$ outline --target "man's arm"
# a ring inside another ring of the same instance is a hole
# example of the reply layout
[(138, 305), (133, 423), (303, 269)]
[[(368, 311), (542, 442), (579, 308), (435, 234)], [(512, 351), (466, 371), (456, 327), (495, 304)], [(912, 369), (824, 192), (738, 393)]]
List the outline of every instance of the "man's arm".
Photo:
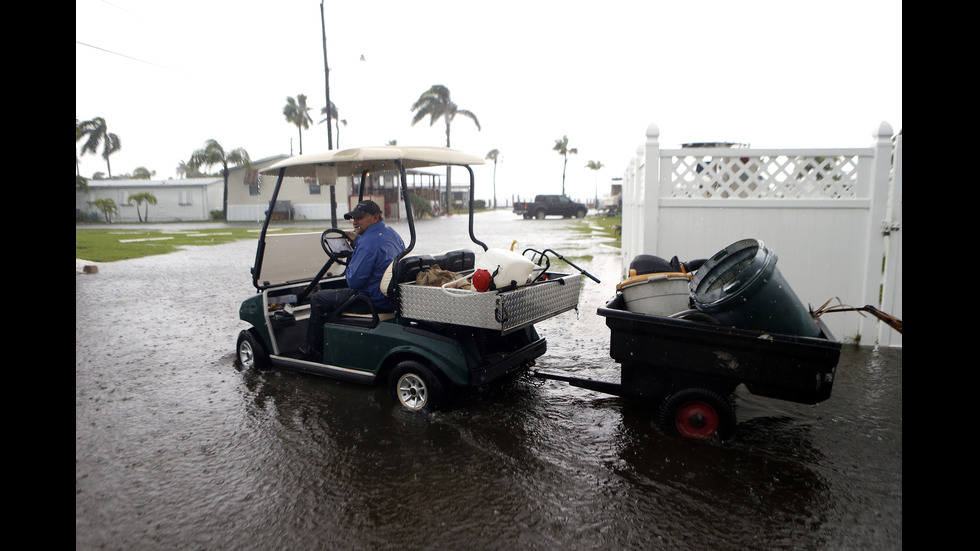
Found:
[(355, 248), (355, 252), (351, 255), (346, 272), (346, 279), (349, 287), (362, 292), (370, 282), (374, 265), (380, 249), (370, 243), (365, 243)]

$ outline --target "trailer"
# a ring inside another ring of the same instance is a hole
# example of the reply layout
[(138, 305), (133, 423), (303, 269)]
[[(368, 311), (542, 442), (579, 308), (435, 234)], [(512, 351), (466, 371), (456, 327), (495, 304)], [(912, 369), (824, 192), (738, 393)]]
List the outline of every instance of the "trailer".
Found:
[(806, 337), (722, 326), (691, 310), (678, 317), (667, 317), (627, 311), (620, 293), (597, 310), (597, 314), (604, 317), (610, 330), (610, 356), (621, 365), (621, 381), (616, 383), (537, 372), (539, 377), (564, 381), (575, 386), (618, 396), (659, 404), (659, 423), (666, 431), (686, 438), (702, 440), (717, 437), (723, 441), (732, 435), (736, 425), (736, 418), (731, 395), (740, 384), (756, 395), (804, 404), (815, 404), (830, 398), (841, 347), (821, 321), (817, 320), (821, 333), (819, 337)]
[(635, 274), (617, 286), (616, 295), (596, 310), (610, 329), (610, 356), (622, 367), (619, 383), (536, 372), (538, 377), (566, 381), (571, 385), (659, 405), (658, 423), (668, 432), (692, 439), (729, 438), (737, 425), (731, 396), (740, 384), (754, 395), (805, 404), (815, 404), (830, 398), (841, 348), (821, 319), (805, 309), (775, 267), (776, 256), (759, 241), (750, 239), (736, 242), (706, 261), (697, 261), (696, 275), (687, 272), (673, 259), (680, 272)]

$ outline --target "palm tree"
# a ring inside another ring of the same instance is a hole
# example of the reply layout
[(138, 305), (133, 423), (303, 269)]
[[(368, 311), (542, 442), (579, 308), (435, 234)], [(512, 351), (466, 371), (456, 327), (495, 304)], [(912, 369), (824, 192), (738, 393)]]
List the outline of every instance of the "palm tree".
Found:
[(177, 174), (180, 179), (189, 178), (199, 178), (205, 175), (201, 174), (198, 168), (190, 166), (187, 162), (182, 160), (175, 169)]
[(595, 195), (594, 202), (594, 208), (599, 209), (598, 203), (597, 184), (597, 171), (601, 169), (605, 165), (600, 161), (595, 161), (589, 160), (586, 167), (592, 170), (596, 171)]
[(108, 224), (110, 221), (110, 216), (118, 212), (118, 207), (114, 200), (110, 198), (99, 198), (94, 201), (95, 205), (103, 214)]
[(76, 133), (77, 139), (83, 136), (89, 136), (82, 147), (81, 152), (82, 156), (87, 153), (96, 153), (100, 144), (103, 146), (102, 157), (106, 161), (108, 174), (110, 179), (112, 178), (109, 156), (121, 149), (121, 142), (119, 138), (116, 134), (108, 132), (106, 122), (102, 117), (97, 117), (91, 120), (83, 122), (76, 126)]
[(308, 129), (312, 119), (309, 113), (310, 108), (306, 104), (306, 96), (303, 94), (298, 94), (297, 98), (287, 97), (287, 104), (283, 109), (283, 113), (287, 121), (297, 126), (299, 133), (299, 154), (302, 154), (302, 129)]
[[(151, 192), (141, 192), (128, 195), (128, 202), (135, 202), (137, 206), (137, 212), (140, 222), (148, 222), (148, 205), (157, 205), (157, 199)], [(145, 211), (146, 217), (140, 215), (139, 208), (144, 202), (146, 203)]]
[[(80, 162), (78, 154), (76, 152), (76, 191), (86, 192), (88, 188), (87, 185), (87, 179), (81, 176), (79, 166)], [(76, 144), (84, 135), (84, 127), (76, 117)]]
[(317, 124), (321, 124), (324, 122), (328, 122), (332, 120), (336, 121), (337, 141), (337, 149), (340, 149), (340, 124), (347, 125), (346, 119), (339, 119), (338, 112), (336, 105), (331, 100), (330, 104), (329, 115), (327, 107), (321, 108), (321, 114), (327, 116)]
[(565, 179), (567, 164), (567, 158), (569, 154), (577, 154), (577, 148), (568, 148), (568, 139), (566, 134), (561, 140), (555, 140), (555, 145), (552, 150), (559, 152), (564, 158), (562, 182), (562, 194), (565, 195)]
[(155, 176), (155, 171), (151, 171), (144, 167), (137, 167), (133, 172), (132, 177), (135, 179), (151, 179), (154, 174)]
[(196, 173), (203, 166), (209, 167), (215, 165), (221, 165), (224, 183), (223, 196), (223, 219), (227, 220), (228, 180), (229, 174), (229, 163), (244, 164), (247, 170), (251, 170), (251, 161), (246, 149), (238, 148), (230, 152), (226, 153), (220, 144), (214, 139), (210, 139), (206, 143), (205, 147), (192, 153), (187, 167)]
[(494, 164), (493, 187), (493, 208), (496, 209), (497, 207), (496, 190), (495, 181), (497, 164), (500, 154), (497, 149), (493, 149), (486, 155), (485, 159), (492, 160)]
[[(430, 126), (434, 125), (439, 118), (443, 118), (445, 123), (446, 147), (451, 147), (450, 140), (450, 131), (451, 123), (458, 114), (471, 119), (480, 131), (481, 129), (478, 119), (471, 111), (459, 108), (451, 99), (449, 89), (443, 85), (433, 85), (418, 98), (411, 108), (415, 113), (412, 120), (412, 126), (427, 116), (430, 118)], [(451, 189), (451, 167), (447, 166), (447, 208), (446, 212), (450, 212)]]
[[(85, 128), (83, 124), (76, 117), (76, 144), (85, 134)], [(76, 176), (80, 178), (80, 170), (79, 166), (80, 162), (79, 156), (76, 150)]]

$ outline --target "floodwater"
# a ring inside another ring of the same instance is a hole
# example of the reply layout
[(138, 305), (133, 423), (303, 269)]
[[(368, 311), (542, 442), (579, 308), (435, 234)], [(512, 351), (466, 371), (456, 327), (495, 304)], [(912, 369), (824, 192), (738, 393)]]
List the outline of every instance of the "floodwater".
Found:
[[(169, 255), (102, 264), (97, 274), (76, 275), (76, 549), (227, 549), (231, 550), (520, 549), (902, 549), (902, 350), (844, 346), (830, 399), (813, 407), (754, 396), (740, 389), (736, 396), (738, 427), (733, 439), (721, 444), (692, 443), (663, 434), (644, 405), (530, 375), (445, 410), (415, 414), (400, 409), (382, 389), (286, 371), (248, 372), (235, 363), (239, 303), (254, 292), (249, 271), (254, 258), (254, 242), (189, 248)], [(566, 220), (523, 220), (501, 211), (476, 215), (475, 235), (491, 247), (554, 249), (603, 281), (599, 285), (585, 278), (579, 308), (537, 325), (550, 347), (537, 366), (542, 371), (618, 382), (619, 366), (608, 357), (609, 331), (595, 309), (612, 296), (619, 273), (618, 251), (595, 237), (568, 234)], [(436, 252), (467, 245), (467, 218), (457, 217), (419, 221), (417, 253)]]

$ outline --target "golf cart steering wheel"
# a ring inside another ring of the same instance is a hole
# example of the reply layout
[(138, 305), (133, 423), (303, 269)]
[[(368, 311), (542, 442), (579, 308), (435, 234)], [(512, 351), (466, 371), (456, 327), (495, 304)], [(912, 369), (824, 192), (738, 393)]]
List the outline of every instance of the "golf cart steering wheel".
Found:
[(342, 230), (334, 228), (329, 228), (322, 233), (321, 238), (321, 245), (324, 250), (330, 259), (339, 264), (346, 266), (349, 258), (352, 253), (351, 240), (347, 234)]

